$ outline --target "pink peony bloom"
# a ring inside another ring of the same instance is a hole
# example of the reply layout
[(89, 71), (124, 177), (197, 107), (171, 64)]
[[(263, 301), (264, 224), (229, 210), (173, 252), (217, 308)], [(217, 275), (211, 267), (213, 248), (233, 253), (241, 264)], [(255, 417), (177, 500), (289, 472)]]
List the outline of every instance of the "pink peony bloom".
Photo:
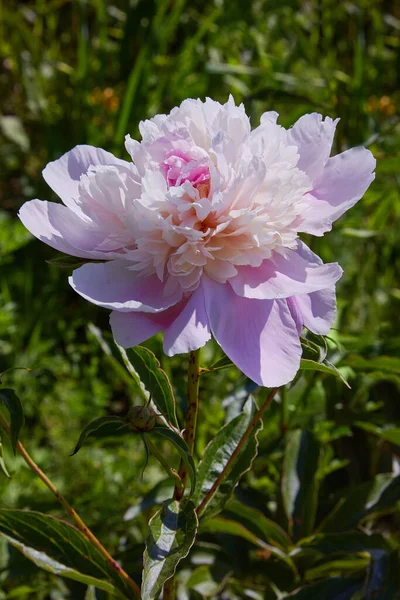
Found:
[(159, 115), (140, 124), (141, 143), (127, 136), (126, 147), (133, 162), (117, 159), (110, 153), (88, 146), (79, 146), (45, 167), (43, 176), (65, 205), (36, 200), (24, 203), (19, 216), (26, 227), (37, 237), (59, 251), (79, 257), (107, 261), (103, 263), (88, 263), (73, 272), (69, 283), (83, 298), (111, 310), (111, 325), (115, 339), (122, 347), (132, 347), (163, 330), (165, 352), (170, 356), (200, 348), (213, 336), (233, 362), (256, 383), (269, 387), (282, 385), (293, 379), (298, 369), (301, 353), (299, 335), (303, 326), (318, 334), (327, 334), (335, 316), (335, 284), (343, 272), (337, 263), (325, 264), (297, 237), (303, 232), (321, 236), (331, 229), (332, 223), (360, 199), (374, 178), (375, 159), (366, 148), (354, 148), (329, 158), (337, 120), (315, 114), (303, 115), (289, 131), (277, 124), (277, 112), (263, 113), (260, 126), (252, 131), (243, 106), (236, 107), (232, 98), (224, 105), (211, 100), (186, 100), (168, 115)]

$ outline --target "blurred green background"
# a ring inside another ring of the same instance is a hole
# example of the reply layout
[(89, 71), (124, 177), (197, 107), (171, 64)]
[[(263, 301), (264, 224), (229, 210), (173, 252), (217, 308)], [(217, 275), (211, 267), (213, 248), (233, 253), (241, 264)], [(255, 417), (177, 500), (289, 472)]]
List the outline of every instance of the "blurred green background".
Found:
[[(317, 501), (308, 507), (318, 525), (344, 495), (399, 470), (400, 418), (400, 126), (399, 122), (400, 4), (397, 0), (365, 0), (342, 2), (335, 0), (140, 0), (132, 1), (72, 0), (0, 1), (0, 371), (16, 366), (32, 367), (33, 372), (15, 371), (4, 376), (4, 384), (18, 391), (28, 419), (21, 438), (36, 460), (130, 572), (139, 579), (142, 547), (154, 501), (141, 499), (164, 476), (152, 458), (141, 482), (144, 452), (136, 437), (104, 438), (86, 446), (75, 458), (68, 457), (84, 424), (106, 413), (124, 415), (130, 403), (138, 401), (130, 383), (109, 363), (88, 323), (108, 332), (108, 313), (77, 297), (67, 283), (68, 270), (47, 264), (57, 253), (29, 236), (15, 216), (22, 203), (31, 198), (56, 199), (41, 177), (43, 166), (80, 142), (100, 146), (126, 158), (123, 142), (126, 132), (137, 138), (139, 120), (170, 110), (187, 97), (209, 97), (224, 103), (230, 93), (238, 103), (243, 101), (254, 127), (265, 110), (278, 110), (281, 124), (288, 127), (302, 114), (314, 111), (340, 119), (333, 153), (355, 145), (367, 145), (377, 159), (377, 176), (366, 196), (323, 238), (306, 240), (325, 261), (339, 261), (345, 272), (338, 286), (338, 320), (331, 337), (329, 358), (350, 381), (351, 391), (336, 378), (307, 372), (273, 404), (261, 435), (259, 456), (240, 486), (238, 497), (290, 530), (291, 525), (282, 515), (281, 466), (289, 433), (300, 428), (310, 432), (318, 445)], [(300, 585), (265, 551), (236, 536), (207, 533), (201, 539), (195, 558), (186, 560), (182, 598), (284, 598), (276, 590), (289, 593)], [(40, 571), (4, 544), (0, 546), (0, 599), (84, 599), (84, 587)], [(252, 386), (235, 368), (202, 378), (198, 457), (226, 419), (237, 413)], [(63, 514), (53, 498), (4, 441), (11, 482), (0, 473), (0, 505)], [(344, 527), (378, 533), (390, 540), (393, 555), (398, 560), (400, 491)], [(180, 409), (184, 411), (186, 357), (163, 358), (159, 338), (146, 344), (159, 356), (165, 369), (172, 376)], [(300, 568), (302, 584), (315, 584), (323, 575), (358, 576), (366, 566), (354, 560), (351, 566), (336, 565), (316, 573)], [(399, 563), (392, 562), (383, 581), (395, 581), (385, 594), (341, 596), (322, 590), (315, 598), (397, 598)], [(202, 357), (205, 364), (219, 357), (218, 348), (209, 343)], [(158, 486), (157, 497), (167, 496), (170, 487)], [(122, 521), (127, 509), (132, 520)], [(254, 390), (259, 399), (266, 390)]]

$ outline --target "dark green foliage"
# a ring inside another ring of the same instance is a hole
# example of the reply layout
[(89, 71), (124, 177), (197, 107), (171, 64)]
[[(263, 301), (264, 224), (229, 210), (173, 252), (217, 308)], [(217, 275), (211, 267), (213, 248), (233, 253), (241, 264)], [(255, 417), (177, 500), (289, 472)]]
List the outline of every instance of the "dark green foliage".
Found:
[[(377, 158), (377, 176), (366, 196), (323, 237), (304, 240), (326, 261), (339, 261), (345, 272), (338, 286), (338, 320), (326, 343), (308, 334), (304, 343), (303, 372), (272, 402), (259, 435), (259, 455), (222, 512), (202, 521), (195, 548), (178, 568), (178, 597), (184, 600), (207, 598), (274, 600), (278, 597), (336, 600), (397, 600), (400, 587), (399, 545), (400, 345), (400, 294), (399, 105), (400, 15), (396, 2), (315, 0), (201, 1), (140, 0), (136, 2), (4, 0), (0, 15), (1, 99), (0, 130), (0, 373), (11, 367), (31, 367), (33, 371), (10, 371), (4, 383), (23, 401), (26, 423), (20, 433), (23, 443), (128, 572), (139, 582), (148, 520), (172, 494), (172, 484), (154, 458), (140, 481), (145, 452), (134, 433), (100, 428), (74, 459), (68, 456), (86, 423), (105, 416), (125, 418), (130, 406), (144, 403), (150, 393), (164, 417), (182, 428), (186, 402), (186, 357), (165, 358), (159, 337), (145, 343), (175, 386), (160, 409), (155, 378), (140, 372), (145, 389), (129, 374), (110, 338), (107, 312), (82, 300), (68, 287), (67, 276), (79, 260), (61, 258), (50, 248), (30, 237), (15, 216), (22, 203), (29, 198), (56, 199), (40, 176), (44, 165), (80, 142), (101, 146), (126, 157), (122, 142), (125, 132), (137, 137), (139, 120), (167, 111), (187, 97), (209, 96), (224, 102), (229, 93), (244, 103), (255, 127), (264, 110), (278, 110), (281, 124), (289, 127), (302, 113), (315, 111), (341, 118), (333, 152), (366, 143)], [(228, 364), (215, 344), (209, 343), (203, 353), (201, 366), (217, 369), (202, 376), (195, 464), (223, 426), (238, 416), (251, 392), (259, 405), (266, 395)], [(0, 600), (85, 599), (86, 585), (38, 569), (3, 541), (0, 545)], [(13, 480), (0, 479), (1, 506), (64, 515), (54, 498), (14, 454), (4, 434), (4, 459)], [(177, 469), (180, 457), (172, 445), (154, 436), (154, 442)], [(97, 600), (108, 597), (105, 590), (96, 592)]]

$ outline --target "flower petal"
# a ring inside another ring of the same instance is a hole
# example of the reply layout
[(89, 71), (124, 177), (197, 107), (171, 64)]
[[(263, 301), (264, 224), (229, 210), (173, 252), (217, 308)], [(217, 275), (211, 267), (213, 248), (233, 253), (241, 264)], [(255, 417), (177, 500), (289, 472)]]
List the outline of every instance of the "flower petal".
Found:
[(106, 237), (107, 233), (101, 231), (91, 223), (83, 220), (67, 207), (60, 204), (35, 199), (24, 204), (19, 211), (18, 215), (25, 227), (36, 237), (57, 250), (77, 257), (95, 259), (103, 259), (119, 257), (121, 253), (100, 251), (94, 249), (102, 243)]
[(303, 324), (311, 331), (316, 334), (325, 335), (329, 332), (335, 319), (336, 311), (336, 296), (334, 287), (330, 287), (307, 295), (300, 295), (296, 296), (291, 299), (301, 317)]
[(286, 300), (261, 300), (242, 298), (236, 295), (229, 284), (220, 284), (206, 277), (204, 281), (206, 310), (214, 337), (228, 356), (247, 376), (260, 385), (271, 387), (283, 385), (294, 378), (299, 367), (301, 354), (301, 347), (296, 325), (290, 313)]
[(179, 315), (165, 331), (164, 336), (164, 352), (169, 356), (196, 350), (204, 345), (211, 337), (210, 329), (207, 314), (205, 309), (204, 292), (201, 285), (191, 296), (188, 302)]
[(299, 231), (305, 232), (320, 236), (327, 231), (331, 231), (332, 223), (357, 202), (364, 194), (375, 177), (374, 172), (376, 161), (371, 152), (363, 147), (348, 150), (329, 159), (323, 172), (314, 182), (314, 188), (305, 198), (309, 207), (303, 216)]
[(332, 120), (329, 116), (323, 120), (321, 115), (316, 113), (302, 115), (288, 132), (287, 140), (289, 145), (296, 145), (300, 156), (297, 167), (307, 173), (312, 181), (320, 174), (329, 158), (336, 126), (340, 119)]
[(141, 343), (160, 332), (163, 328), (162, 324), (158, 321), (152, 318), (154, 316), (150, 313), (130, 312), (125, 312), (113, 311), (110, 316), (110, 323), (115, 341), (124, 348), (131, 348)]
[(128, 162), (117, 158), (112, 154), (102, 149), (87, 145), (78, 145), (55, 161), (48, 163), (43, 172), (43, 177), (56, 194), (63, 200), (66, 205), (72, 206), (74, 203), (69, 201), (78, 197), (78, 187), (81, 175), (86, 174), (90, 166), (95, 165), (119, 165), (126, 168), (130, 166)]
[(323, 264), (313, 252), (302, 243), (298, 242), (297, 250), (288, 250), (285, 257), (275, 252), (271, 259), (263, 261), (260, 267), (238, 267), (238, 274), (228, 281), (237, 295), (248, 298), (261, 299), (286, 298), (298, 294), (305, 294), (329, 287), (341, 277), (343, 271), (337, 263)]
[(86, 299), (97, 305), (114, 310), (125, 312), (138, 311), (152, 313), (161, 312), (174, 305), (182, 298), (182, 292), (176, 288), (172, 294), (165, 296), (164, 292), (165, 284), (155, 275), (143, 278), (130, 269), (131, 263), (124, 260), (115, 260), (104, 263), (98, 264), (89, 263), (74, 271), (68, 281), (74, 290)]

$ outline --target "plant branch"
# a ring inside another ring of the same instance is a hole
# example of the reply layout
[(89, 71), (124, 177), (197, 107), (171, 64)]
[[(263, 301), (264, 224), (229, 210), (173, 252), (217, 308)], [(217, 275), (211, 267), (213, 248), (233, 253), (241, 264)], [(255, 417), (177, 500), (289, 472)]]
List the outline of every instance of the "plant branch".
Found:
[[(198, 410), (199, 379), (200, 373), (200, 349), (189, 353), (188, 380), (188, 389), (187, 404), (186, 423), (183, 436), (188, 446), (190, 453), (193, 454), (195, 436), (196, 430)], [(174, 498), (179, 501), (183, 497), (184, 489), (187, 478), (187, 470), (183, 461), (181, 461), (179, 471), (179, 476), (182, 482), (182, 487), (175, 487)]]
[[(199, 379), (200, 375), (200, 350), (190, 352), (189, 356), (188, 377), (188, 387), (187, 404), (186, 423), (183, 436), (188, 446), (190, 453), (193, 454), (198, 412)], [(181, 459), (178, 475), (180, 479), (180, 485), (175, 485), (174, 498), (179, 501), (182, 499), (188, 474), (184, 463)], [(163, 590), (163, 600), (174, 600), (176, 595), (175, 584), (175, 576), (173, 576), (165, 582)]]
[(260, 409), (257, 411), (249, 424), (240, 441), (231, 455), (222, 471), (196, 510), (198, 517), (202, 514), (208, 504), (218, 489), (223, 480), (225, 479), (233, 465), (238, 455), (244, 447), (254, 428), (264, 412), (272, 401), (278, 389), (279, 388), (272, 388)]
[[(139, 587), (136, 583), (120, 566), (112, 557), (96, 537), (87, 526), (75, 510), (62, 495), (47, 476), (33, 460), (21, 442), (18, 441), (16, 447), (19, 453), (32, 471), (36, 474), (53, 494), (62, 505), (66, 512), (71, 518), (77, 528), (88, 540), (105, 558), (110, 565), (127, 584), (132, 590), (137, 598), (141, 598), (141, 591)], [(10, 425), (0, 412), (0, 423), (10, 437), (11, 434)]]

